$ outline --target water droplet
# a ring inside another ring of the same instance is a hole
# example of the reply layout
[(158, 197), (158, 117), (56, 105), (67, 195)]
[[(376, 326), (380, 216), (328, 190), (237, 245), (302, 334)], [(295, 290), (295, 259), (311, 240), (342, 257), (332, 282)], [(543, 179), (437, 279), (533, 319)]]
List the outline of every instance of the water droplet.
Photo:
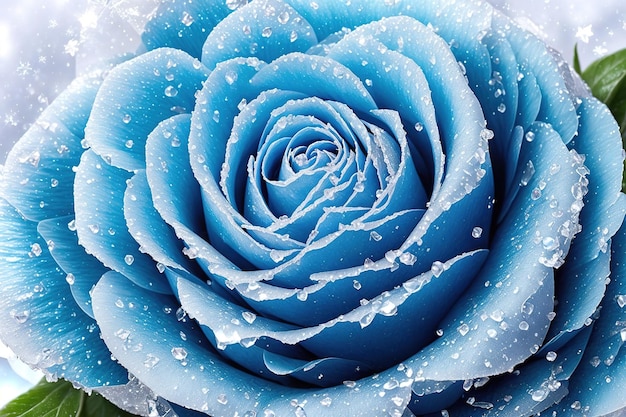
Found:
[(476, 238), (480, 238), (482, 235), (483, 231), (484, 230), (480, 227), (477, 226), (472, 229), (472, 237)]
[(115, 336), (124, 341), (128, 340), (131, 334), (132, 333), (128, 330), (120, 328), (114, 334)]
[(18, 310), (11, 310), (9, 314), (17, 323), (22, 324), (26, 323), (28, 320), (30, 316), (30, 311), (28, 310), (16, 311)]
[(497, 107), (497, 111), (500, 113), (502, 113), (506, 112), (506, 105), (504, 103), (500, 103)]
[(261, 33), (262, 37), (267, 38), (269, 38), (272, 34), (272, 28), (270, 27), (264, 27)]
[(533, 163), (529, 160), (527, 163), (525, 168), (520, 179), (520, 185), (523, 186), (529, 185), (528, 184), (530, 180), (533, 176), (535, 172), (535, 168)]
[(193, 16), (190, 15), (187, 11), (183, 11), (183, 15), (181, 21), (187, 27), (193, 24), (194, 20)]
[(125, 263), (130, 266), (131, 265), (134, 263), (134, 256), (129, 254), (127, 254), (126, 256), (125, 254), (124, 261)]
[(32, 257), (39, 257), (42, 253), (43, 251), (40, 244), (36, 243), (35, 243), (31, 245), (31, 249), (29, 253), (29, 256)]
[(252, 324), (256, 319), (256, 314), (249, 311), (245, 311), (241, 313), (243, 318), (247, 323)]
[(122, 118), (123, 123), (128, 124), (132, 119), (131, 115), (129, 114), (124, 114)]
[(417, 132), (421, 132), (424, 128), (424, 126), (421, 122), (417, 122), (416, 124), (415, 122), (414, 128)]
[(175, 347), (171, 349), (171, 353), (173, 357), (177, 360), (182, 361), (186, 359), (188, 355), (187, 350), (182, 347)]
[(376, 315), (375, 313), (371, 312), (361, 317), (359, 321), (361, 328), (364, 328), (370, 325), (375, 317)]
[(75, 282), (75, 277), (72, 273), (68, 273), (66, 276), (66, 281), (69, 285), (73, 285)]
[(532, 142), (535, 138), (535, 133), (531, 131), (528, 131), (525, 135), (525, 140), (528, 142)]
[(98, 224), (89, 224), (88, 227), (92, 233), (97, 234), (99, 233), (100, 229)]
[(182, 307), (179, 307), (176, 311), (176, 317), (178, 321), (184, 321), (186, 318), (187, 313), (186, 312)]
[(213, 115), (213, 120), (215, 123), (219, 123), (220, 119), (220, 114), (219, 110), (214, 110)]
[(343, 385), (349, 388), (354, 388), (356, 386), (356, 382), (351, 380), (345, 380), (347, 381), (343, 381)]
[(550, 362), (551, 362), (555, 361), (557, 357), (557, 353), (553, 351), (548, 351), (546, 355), (546, 360)]
[(399, 257), (400, 262), (405, 265), (410, 266), (414, 264), (417, 260), (417, 257), (413, 254), (409, 252), (403, 252)]
[(295, 42), (298, 38), (298, 33), (296, 31), (292, 31), (290, 34), (290, 42)]
[(234, 71), (230, 70), (232, 71), (227, 71), (224, 77), (227, 84), (232, 85), (237, 80), (238, 76), (238, 74)]
[(389, 300), (385, 300), (385, 301), (380, 308), (380, 313), (385, 316), (392, 316), (396, 314), (397, 312), (397, 307), (393, 302)]
[(153, 368), (160, 360), (158, 357), (152, 354), (147, 354), (146, 358), (144, 362), (144, 366), (149, 369)]
[(438, 277), (441, 275), (445, 268), (443, 263), (439, 261), (435, 261), (431, 266), (431, 273), (432, 273), (434, 277)]
[(289, 21), (290, 17), (289, 12), (287, 11), (283, 11), (283, 12), (279, 14), (277, 18), (280, 24), (285, 24)]
[(178, 90), (173, 86), (170, 85), (165, 88), (164, 93), (167, 97), (174, 97), (178, 94)]
[(357, 280), (353, 280), (353, 286), (356, 290), (360, 290), (362, 286), (360, 282)]
[(457, 331), (462, 335), (460, 336), (465, 336), (469, 331), (470, 330), (468, 325), (465, 323), (464, 323), (457, 328)]
[(217, 402), (223, 405), (227, 404), (228, 402), (228, 400), (225, 394), (219, 394), (217, 398)]
[(248, 3), (248, 0), (226, 0), (226, 5), (229, 10), (235, 10), (244, 5)]
[(539, 402), (544, 401), (547, 397), (549, 393), (549, 390), (541, 388), (532, 392), (532, 399), (537, 402)]
[(332, 404), (332, 400), (330, 397), (326, 396), (325, 396), (320, 400), (320, 404), (323, 406), (328, 407)]
[(370, 234), (370, 238), (375, 241), (379, 241), (382, 240), (382, 236), (377, 232), (375, 231), (371, 231)]
[(559, 241), (550, 236), (546, 236), (541, 240), (541, 244), (542, 244), (544, 249), (547, 250), (554, 250), (559, 247)]

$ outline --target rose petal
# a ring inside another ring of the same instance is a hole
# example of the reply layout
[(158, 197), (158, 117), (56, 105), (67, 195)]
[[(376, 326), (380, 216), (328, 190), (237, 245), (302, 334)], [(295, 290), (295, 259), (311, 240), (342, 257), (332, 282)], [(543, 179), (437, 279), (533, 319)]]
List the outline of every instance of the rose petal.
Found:
[(148, 51), (164, 47), (169, 47), (187, 52), (191, 56), (200, 59), (203, 45), (210, 31), (232, 11), (227, 2), (216, 2), (212, 0), (169, 0), (161, 3), (155, 14), (147, 23), (142, 34), (142, 41)]
[(44, 111), (35, 124), (33, 124), (8, 155), (4, 169), (9, 175), (4, 176), (2, 182), (2, 195), (26, 217), (35, 221), (73, 214), (72, 196), (74, 174), (71, 168), (77, 165), (83, 150), (81, 143), (84, 136), (83, 130), (101, 80), (94, 77), (83, 77), (76, 80)]
[[(511, 210), (494, 235), (488, 259), (465, 296), (452, 308), (442, 326), (444, 333), (441, 338), (411, 359), (411, 366), (418, 366), (417, 372), (426, 379), (441, 380), (462, 380), (503, 373), (525, 360), (540, 347), (549, 327), (549, 315), (554, 309), (553, 267), (565, 256), (576, 228), (581, 200), (576, 199), (570, 192), (571, 187), (582, 180), (577, 170), (583, 165), (577, 155), (567, 151), (559, 135), (547, 125), (537, 124), (532, 128), (537, 140), (525, 143), (520, 160), (531, 160), (537, 172), (528, 179), (528, 173), (520, 167), (519, 176), (524, 178), (527, 185), (522, 187)], [(555, 222), (553, 201), (570, 210)], [(550, 175), (550, 167), (556, 160), (562, 165), (559, 175)], [(537, 197), (536, 192), (541, 182), (542, 196)], [(424, 361), (428, 362), (427, 366), (421, 365)]]
[(545, 349), (554, 349), (567, 341), (594, 313), (604, 294), (605, 288), (605, 280), (609, 275), (609, 256), (607, 240), (615, 234), (626, 211), (626, 197), (620, 193), (623, 161), (621, 140), (618, 128), (607, 109), (594, 99), (583, 99), (578, 111), (580, 116), (580, 129), (577, 136), (567, 145), (585, 156), (585, 168), (581, 173), (587, 173), (588, 184), (572, 188), (571, 192), (576, 194), (585, 193), (583, 209), (579, 219), (584, 227), (573, 242), (566, 264), (556, 273), (557, 285), (556, 297), (559, 302), (555, 310), (557, 315), (551, 327)]
[(626, 310), (624, 306), (626, 269), (622, 257), (626, 250), (626, 228), (623, 223), (620, 229), (611, 241), (611, 281), (608, 285), (599, 313), (599, 317), (593, 326), (592, 333), (580, 364), (570, 379), (568, 396), (564, 400), (547, 411), (549, 413), (553, 410), (563, 415), (570, 414), (574, 416), (583, 414), (594, 415), (607, 415), (626, 406), (626, 402), (621, 394), (626, 388), (626, 381), (623, 377), (626, 367), (626, 357), (623, 345), (626, 338), (624, 322), (626, 324)]
[(171, 267), (186, 271), (193, 270), (193, 266), (183, 254), (185, 249), (182, 241), (178, 240), (173, 230), (162, 219), (154, 207), (152, 197), (146, 176), (145, 171), (138, 171), (133, 177), (128, 180), (126, 191), (124, 195), (124, 214), (130, 234), (139, 245), (141, 252), (149, 254), (159, 264), (156, 268)]
[[(407, 134), (413, 147), (417, 150), (425, 164), (415, 164), (422, 182), (436, 193), (440, 186), (443, 176), (444, 162), (436, 116), (428, 81), (419, 65), (414, 61), (382, 44), (370, 32), (376, 33), (377, 25), (369, 25), (346, 36), (329, 50), (329, 56), (344, 64), (360, 78), (366, 81), (366, 87), (380, 108), (389, 108), (397, 111), (407, 129)], [(409, 43), (415, 39), (406, 39)]]
[(564, 348), (557, 352), (551, 351), (538, 356), (534, 359), (525, 364), (520, 365), (514, 372), (494, 377), (488, 381), (479, 379), (473, 384), (464, 384), (468, 392), (464, 394), (465, 397), (448, 409), (451, 415), (470, 417), (480, 410), (482, 416), (491, 417), (505, 413), (518, 416), (528, 416), (543, 413), (545, 409), (562, 400), (568, 393), (569, 379), (581, 360), (590, 335), (590, 331), (583, 331)]
[[(325, 323), (302, 329), (263, 317), (252, 316), (246, 308), (231, 303), (218, 297), (204, 285), (191, 282), (181, 277), (177, 280), (178, 292), (183, 308), (201, 324), (209, 328), (218, 347), (226, 348), (230, 345), (241, 343), (245, 345), (264, 337), (273, 339), (288, 345), (300, 344), (320, 358), (331, 357), (348, 359), (365, 363), (372, 369), (381, 370), (401, 361), (426, 343), (435, 338), (435, 330), (440, 320), (469, 283), (466, 271), (476, 271), (486, 257), (487, 251), (465, 254), (440, 265), (441, 269), (434, 272), (430, 271), (407, 281), (400, 287), (373, 298), (360, 306)], [(420, 330), (406, 334), (406, 328), (417, 322)], [(442, 300), (435, 309), (425, 301), (434, 298)], [(402, 343), (390, 342), (401, 337)]]
[[(188, 408), (216, 415), (230, 415), (244, 410), (259, 413), (272, 411), (277, 415), (288, 415), (298, 408), (311, 415), (321, 415), (328, 413), (340, 415), (361, 414), (383, 415), (405, 407), (410, 387), (404, 374), (394, 369), (385, 372), (374, 378), (364, 378), (347, 386), (341, 385), (326, 389), (313, 391), (286, 387), (257, 378), (240, 370), (225, 362), (201, 341), (198, 331), (188, 323), (180, 322), (168, 308), (174, 308), (178, 304), (166, 296), (141, 290), (121, 275), (112, 272), (105, 275), (94, 290), (94, 311), (107, 346), (126, 368), (157, 394), (169, 401), (184, 405)], [(163, 384), (164, 378), (177, 384)], [(140, 344), (143, 349), (132, 349)], [(181, 338), (180, 331), (184, 332), (186, 337)]]
[(109, 165), (89, 149), (82, 155), (80, 164), (77, 168), (74, 190), (76, 204), (75, 211), (76, 218), (75, 222), (80, 244), (90, 253), (100, 260), (105, 266), (122, 273), (142, 287), (163, 293), (170, 293), (171, 289), (165, 279), (154, 279), (152, 272), (156, 270), (156, 264), (150, 257), (139, 251), (139, 245), (128, 232), (123, 207), (125, 189), (131, 174), (121, 169)]
[(208, 68), (213, 69), (219, 63), (237, 57), (256, 57), (263, 61), (268, 62), (291, 52), (305, 51), (318, 42), (313, 28), (288, 4), (282, 1), (274, 0), (253, 1), (244, 7), (239, 8), (230, 15), (222, 20), (210, 33), (204, 44), (202, 52), (202, 61)]
[(86, 388), (94, 388), (106, 385), (124, 384), (127, 380), (127, 371), (112, 360), (109, 352), (100, 339), (95, 322), (85, 314), (68, 294), (68, 284), (65, 279), (65, 273), (58, 268), (48, 249), (47, 244), (36, 231), (37, 223), (26, 220), (11, 206), (4, 199), (0, 199), (0, 227), (5, 238), (0, 241), (0, 252), (9, 256), (0, 256), (0, 267), (5, 273), (0, 291), (0, 336), (23, 361), (42, 370), (53, 378), (66, 378)]
[(542, 100), (538, 116), (538, 120), (551, 124), (560, 135), (566, 144), (574, 137), (578, 125), (576, 113), (573, 103), (574, 99), (573, 95), (578, 92), (569, 90), (558, 65), (568, 65), (564, 62), (560, 64), (554, 59), (554, 55), (541, 40), (515, 25), (511, 25), (509, 19), (501, 15), (496, 14), (493, 21), (493, 25), (496, 30), (502, 30), (516, 53), (517, 59), (520, 65), (529, 69), (534, 75), (541, 93)]
[(108, 74), (96, 97), (85, 131), (89, 144), (96, 153), (115, 166), (129, 171), (145, 168), (145, 143), (150, 132), (163, 120), (180, 113), (190, 113), (194, 106), (195, 100), (194, 95), (208, 75), (208, 70), (197, 60), (179, 50), (161, 48), (144, 54), (117, 66)]
[(50, 253), (56, 262), (66, 275), (70, 290), (76, 302), (86, 314), (93, 318), (90, 292), (102, 275), (110, 270), (94, 257), (86, 252), (83, 247), (79, 245), (73, 216), (67, 216), (40, 221), (36, 229), (46, 241), (54, 243), (54, 250)]

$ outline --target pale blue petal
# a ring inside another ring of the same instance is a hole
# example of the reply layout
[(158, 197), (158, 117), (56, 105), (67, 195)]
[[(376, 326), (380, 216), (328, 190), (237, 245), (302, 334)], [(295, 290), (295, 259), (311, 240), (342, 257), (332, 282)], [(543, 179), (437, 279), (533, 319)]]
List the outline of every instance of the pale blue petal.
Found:
[(50, 254), (47, 243), (37, 232), (37, 223), (23, 219), (4, 199), (0, 199), (0, 268), (3, 272), (2, 286), (0, 286), (0, 338), (25, 362), (40, 369), (53, 378), (65, 378), (85, 388), (95, 388), (107, 385), (125, 384), (128, 372), (112, 360), (106, 347), (101, 341), (96, 323), (81, 310), (70, 294), (65, 272), (61, 271)]
[(48, 107), (18, 142), (9, 153), (4, 168), (5, 174), (2, 181), (2, 192), (4, 197), (25, 216), (33, 221), (48, 218), (73, 214), (73, 188), (74, 174), (71, 168), (77, 165), (83, 149), (81, 142), (84, 135), (83, 130), (101, 80), (97, 78), (84, 77), (76, 80)]
[(209, 69), (214, 69), (218, 63), (237, 57), (256, 57), (263, 61), (268, 62), (291, 52), (304, 52), (318, 42), (313, 28), (293, 8), (283, 1), (275, 0), (258, 0), (238, 9), (219, 23), (208, 36), (202, 50), (202, 61)]
[(195, 94), (201, 87), (208, 74), (208, 70), (197, 60), (181, 51), (167, 48), (162, 48), (141, 55), (116, 67), (109, 73), (98, 92), (85, 130), (88, 143), (96, 153), (115, 166), (129, 171), (145, 168), (145, 143), (150, 132), (163, 120), (180, 113), (191, 113), (195, 104)]
[(68, 216), (40, 221), (37, 230), (47, 242), (53, 242), (54, 250), (51, 251), (51, 255), (66, 275), (66, 280), (76, 302), (86, 314), (93, 318), (90, 292), (102, 275), (109, 270), (99, 260), (87, 253), (83, 247), (79, 245), (73, 216)]
[[(389, 49), (369, 33), (376, 31), (377, 25), (371, 25), (346, 36), (329, 51), (329, 56), (344, 64), (365, 82), (366, 87), (380, 108), (389, 108), (398, 112), (406, 128), (408, 137), (411, 143), (425, 161), (424, 165), (416, 165), (422, 181), (429, 190), (438, 189), (442, 181), (444, 164), (438, 125), (428, 80), (419, 65), (399, 52)], [(412, 42), (416, 39), (410, 38), (402, 42)]]
[(185, 248), (183, 242), (178, 239), (173, 230), (160, 216), (154, 207), (151, 193), (146, 176), (145, 171), (138, 171), (128, 182), (124, 198), (124, 214), (130, 234), (139, 245), (140, 251), (149, 255), (154, 261), (158, 262), (157, 269), (162, 270), (165, 266), (185, 270), (193, 270), (193, 264), (183, 254)]
[(585, 167), (578, 173), (585, 176), (585, 180), (570, 189), (570, 193), (584, 197), (584, 204), (580, 217), (582, 228), (574, 240), (565, 265), (556, 274), (557, 289), (556, 296), (559, 302), (556, 308), (557, 315), (549, 333), (549, 340), (559, 345), (565, 342), (573, 334), (567, 334), (581, 328), (594, 313), (604, 294), (605, 280), (609, 274), (609, 262), (608, 241), (618, 229), (626, 212), (626, 198), (621, 192), (621, 177), (623, 164), (622, 147), (619, 129), (607, 108), (594, 98), (583, 98), (578, 109), (580, 125), (578, 135), (567, 145), (581, 155), (584, 160)]
[(478, 415), (482, 417), (511, 416), (532, 416), (537, 415), (564, 398), (568, 392), (569, 379), (581, 360), (591, 332), (590, 328), (582, 332), (563, 349), (558, 351), (551, 351), (536, 357), (521, 365), (513, 373), (508, 373), (490, 378), (477, 379), (475, 384), (469, 386), (467, 391), (461, 400), (447, 410), (451, 416), (460, 417), (473, 417)]
[(291, 53), (277, 59), (263, 68), (251, 79), (251, 85), (259, 90), (263, 90), (275, 88), (296, 91), (323, 99), (338, 101), (349, 105), (352, 110), (365, 113), (376, 108), (376, 104), (359, 78), (350, 70), (336, 61), (325, 57), (315, 56), (298, 53)]
[(168, 0), (161, 3), (155, 14), (147, 23), (142, 34), (142, 42), (147, 50), (152, 50), (164, 47), (169, 47), (181, 50), (196, 58), (200, 58), (205, 40), (212, 29), (232, 11), (227, 2), (216, 2), (212, 0)]
[(575, 93), (569, 89), (563, 74), (568, 69), (561, 69), (561, 66), (567, 66), (565, 62), (559, 63), (552, 52), (548, 49), (545, 43), (529, 32), (511, 23), (509, 19), (497, 13), (494, 17), (493, 27), (497, 30), (502, 30), (516, 54), (517, 60), (520, 66), (529, 70), (534, 76), (541, 93), (542, 100), (537, 120), (551, 124), (560, 135), (566, 144), (574, 137), (578, 124), (573, 95)]
[(108, 268), (121, 272), (142, 287), (159, 292), (170, 293), (171, 290), (165, 278), (155, 277), (153, 273), (156, 269), (156, 263), (147, 255), (139, 251), (139, 244), (130, 236), (124, 215), (124, 193), (131, 174), (124, 170), (109, 165), (90, 149), (84, 153), (76, 170), (76, 177), (74, 190), (76, 206), (76, 228), (80, 243), (86, 250), (97, 258)]
[(623, 348), (626, 337), (626, 310), (624, 306), (626, 290), (626, 263), (623, 258), (626, 251), (626, 228), (623, 223), (621, 228), (611, 240), (611, 279), (599, 311), (599, 317), (594, 324), (590, 339), (581, 362), (570, 379), (568, 396), (547, 412), (555, 411), (562, 416), (605, 415), (626, 407), (626, 402), (623, 393), (626, 389), (626, 356)]

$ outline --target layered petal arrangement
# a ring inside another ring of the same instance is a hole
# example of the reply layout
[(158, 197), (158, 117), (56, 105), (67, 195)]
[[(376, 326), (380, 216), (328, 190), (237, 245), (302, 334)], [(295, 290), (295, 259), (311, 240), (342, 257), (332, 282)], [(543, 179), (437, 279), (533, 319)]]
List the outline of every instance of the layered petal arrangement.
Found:
[(166, 0), (146, 26), (141, 49), (132, 57), (101, 72), (78, 78), (46, 111), (10, 152), (2, 173), (0, 207), (0, 338), (24, 360), (53, 379), (64, 378), (85, 389), (99, 392), (124, 409), (141, 415), (220, 416), (467, 416), (518, 415), (601, 416), (625, 407), (626, 356), (620, 349), (626, 339), (625, 196), (620, 192), (623, 154), (619, 129), (607, 108), (595, 98), (556, 52), (482, 1), (261, 0)]

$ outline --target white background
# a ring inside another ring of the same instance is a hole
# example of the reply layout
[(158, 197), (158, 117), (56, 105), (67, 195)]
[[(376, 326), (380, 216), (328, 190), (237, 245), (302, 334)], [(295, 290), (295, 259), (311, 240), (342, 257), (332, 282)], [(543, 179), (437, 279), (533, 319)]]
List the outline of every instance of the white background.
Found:
[[(0, 162), (13, 143), (18, 139), (43, 109), (67, 84), (86, 63), (85, 58), (80, 58), (85, 51), (92, 53), (97, 45), (83, 43), (83, 34), (107, 32), (99, 16), (111, 17), (103, 10), (105, 6), (118, 8), (147, 7), (156, 0), (0, 0), (0, 121)], [(623, 0), (492, 0), (493, 4), (537, 32), (550, 44), (562, 52), (564, 57), (571, 62), (574, 44), (578, 43), (583, 68), (595, 59), (606, 54), (626, 47), (626, 5)], [(10, 398), (28, 387), (29, 383), (14, 375), (4, 359), (0, 359), (0, 406)], [(123, 17), (131, 23), (115, 38), (114, 52), (131, 49), (137, 38), (133, 30), (137, 25), (130, 14)], [(100, 50), (95, 53), (112, 54), (110, 50)]]

